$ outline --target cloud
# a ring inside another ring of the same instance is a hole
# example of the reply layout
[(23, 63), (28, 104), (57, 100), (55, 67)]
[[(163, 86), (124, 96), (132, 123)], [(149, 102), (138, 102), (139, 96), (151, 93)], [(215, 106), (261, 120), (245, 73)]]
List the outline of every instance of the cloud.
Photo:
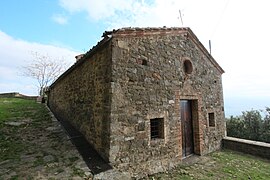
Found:
[(0, 89), (0, 93), (7, 92), (18, 92), (30, 95), (36, 95), (37, 93), (36, 81), (30, 78), (19, 75), (23, 73), (21, 73), (21, 67), (26, 65), (31, 61), (33, 57), (30, 52), (38, 52), (42, 54), (51, 56), (52, 58), (59, 59), (64, 59), (66, 64), (71, 65), (75, 62), (74, 56), (80, 53), (66, 48), (58, 47), (53, 45), (49, 45), (30, 42), (18, 39), (16, 39), (1, 31), (0, 32)]
[(79, 12), (87, 12), (89, 18), (93, 20), (102, 20), (107, 23), (110, 27), (114, 27), (114, 28), (126, 26), (161, 26), (166, 25), (170, 26), (179, 24), (180, 20), (176, 18), (180, 15), (178, 12), (181, 7), (181, 1), (171, 0), (166, 1), (162, 0), (156, 0), (151, 2), (147, 1), (129, 0), (113, 0), (109, 1), (105, 0), (101, 0), (97, 1), (93, 0), (60, 0), (60, 4), (63, 8), (72, 13)]
[(109, 0), (111, 1), (103, 0), (98, 0), (100, 1), (92, 0), (60, 0), (60, 4), (63, 8), (72, 13), (76, 12), (85, 11), (88, 13), (90, 19), (99, 20), (106, 18), (108, 18), (115, 15), (117, 11), (131, 10), (130, 6), (134, 0)]
[(52, 20), (61, 25), (64, 25), (68, 23), (68, 18), (61, 14), (55, 14), (52, 16)]
[(230, 107), (237, 109), (237, 101), (246, 104), (251, 99), (254, 104), (266, 105), (266, 101), (261, 101), (261, 99), (266, 99), (270, 102), (270, 81), (269, 74), (270, 58), (268, 45), (270, 41), (269, 32), (270, 28), (267, 24), (270, 13), (268, 9), (268, 1), (252, 1), (208, 0), (144, 0), (101, 0), (97, 1), (91, 0), (59, 0), (61, 6), (67, 11), (71, 13), (86, 12), (89, 19), (106, 25), (107, 29), (126, 27), (160, 27), (165, 26), (170, 27), (172, 26), (177, 27), (182, 26), (180, 18), (179, 10), (181, 10), (185, 27), (190, 27), (207, 49), (208, 47), (208, 41), (211, 40), (212, 44), (212, 55), (224, 69), (226, 73), (223, 76), (223, 83), (225, 100)]
[[(213, 23), (208, 23), (206, 26), (206, 22), (210, 19), (214, 21), (218, 21), (219, 16), (221, 13), (227, 1), (227, 0), (216, 1), (214, 0), (204, 0), (206, 1), (191, 0), (187, 1), (183, 0), (113, 0), (110, 1), (106, 0), (101, 0), (97, 1), (93, 0), (59, 0), (60, 5), (66, 10), (71, 13), (82, 12), (87, 12), (89, 19), (98, 21), (100, 20), (109, 26), (107, 28), (131, 27), (149, 27), (154, 26), (158, 27), (167, 26), (181, 26), (181, 21), (179, 17), (180, 16), (179, 11), (180, 9), (182, 12), (184, 26), (199, 26), (197, 25), (214, 29), (211, 27)], [(207, 9), (207, 12), (204, 10)]]

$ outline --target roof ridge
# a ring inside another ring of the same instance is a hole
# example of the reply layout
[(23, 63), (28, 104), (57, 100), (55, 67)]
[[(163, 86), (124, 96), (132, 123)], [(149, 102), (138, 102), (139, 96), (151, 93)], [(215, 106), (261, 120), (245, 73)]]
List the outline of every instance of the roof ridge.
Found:
[(102, 36), (103, 37), (115, 34), (122, 32), (133, 32), (140, 31), (138, 32), (147, 31), (169, 31), (178, 30), (187, 31), (191, 28), (187, 27), (168, 27), (165, 26), (161, 27), (125, 27), (117, 29), (114, 29), (110, 31), (105, 31)]

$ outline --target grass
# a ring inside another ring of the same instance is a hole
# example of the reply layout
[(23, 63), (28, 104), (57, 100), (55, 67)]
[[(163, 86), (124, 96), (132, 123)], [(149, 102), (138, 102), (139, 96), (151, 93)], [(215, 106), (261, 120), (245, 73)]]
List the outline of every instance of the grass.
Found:
[(75, 148), (68, 139), (64, 132), (61, 128), (59, 122), (52, 119), (46, 106), (31, 100), (16, 98), (0, 98), (0, 180), (5, 179), (72, 179), (77, 176), (86, 177), (82, 168), (76, 168), (77, 164), (81, 164), (82, 160), (78, 154), (76, 154)]
[(270, 161), (266, 161), (266, 160), (240, 153), (238, 153), (230, 151), (224, 151), (223, 153), (219, 152), (214, 152), (216, 153), (211, 154), (214, 160), (221, 164), (219, 171), (219, 173), (223, 174), (232, 179), (234, 178), (247, 179), (269, 179), (270, 177)]
[(84, 176), (84, 172), (80, 169), (75, 167), (73, 167), (73, 173), (76, 177), (77, 176), (83, 177)]
[[(43, 104), (36, 103), (35, 101), (16, 98), (0, 98), (0, 164), (0, 180), (1, 178), (1, 168), (12, 175), (9, 179), (29, 179), (36, 176), (36, 171), (41, 171), (49, 179), (56, 174), (68, 171), (71, 175), (68, 177), (78, 176), (82, 177), (84, 174), (83, 170), (76, 168), (75, 164), (80, 160), (75, 154), (67, 155), (71, 147), (69, 145), (65, 146), (63, 144), (65, 141), (56, 133), (46, 130), (47, 127), (52, 127), (50, 116), (47, 110)], [(148, 178), (150, 179), (182, 179), (186, 180), (195, 179), (270, 179), (270, 161), (241, 153), (237, 153), (232, 151), (225, 150), (212, 153), (206, 156), (202, 156), (199, 162), (190, 166), (179, 166), (172, 170), (166, 173), (159, 173)], [(44, 156), (51, 155), (56, 158), (51, 162), (44, 161)], [(19, 125), (8, 125), (12, 122), (26, 122)], [(18, 173), (13, 175), (12, 172)], [(3, 178), (5, 173), (2, 173)]]
[(75, 156), (76, 157), (71, 157), (67, 158), (71, 161), (69, 162), (74, 162), (78, 160), (79, 158)]
[(224, 151), (219, 151), (212, 153), (207, 156), (203, 157), (203, 160), (193, 165), (189, 166), (179, 166), (175, 169), (166, 173), (160, 173), (150, 177), (150, 179), (154, 180), (161, 179), (181, 179), (185, 180), (198, 179), (232, 179), (265, 179), (265, 180), (270, 178), (270, 160), (263, 159), (253, 156), (232, 151), (228, 150), (222, 150)]
[(0, 98), (0, 123), (10, 119), (19, 118), (25, 118), (33, 115), (33, 114), (36, 110), (36, 108), (40, 108), (41, 105), (32, 100), (28, 100), (17, 98)]
[[(17, 98), (0, 98), (0, 162), (8, 159), (13, 160), (19, 160), (19, 155), (23, 152), (28, 150), (27, 147), (31, 142), (26, 142), (24, 136), (31, 136), (30, 132), (26, 132), (25, 130), (27, 126), (31, 126), (34, 128), (42, 128), (41, 122), (48, 120), (49, 116), (48, 112), (46, 110), (42, 104), (39, 104), (32, 100), (28, 100)], [(8, 123), (20, 123), (17, 125), (11, 125)]]

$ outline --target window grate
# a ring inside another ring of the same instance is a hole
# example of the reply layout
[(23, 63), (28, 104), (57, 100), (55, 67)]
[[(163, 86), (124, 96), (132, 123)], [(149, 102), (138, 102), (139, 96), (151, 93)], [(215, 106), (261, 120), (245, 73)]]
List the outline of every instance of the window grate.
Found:
[(150, 121), (151, 135), (151, 139), (164, 138), (164, 119), (162, 118), (154, 118), (156, 119), (151, 119)]

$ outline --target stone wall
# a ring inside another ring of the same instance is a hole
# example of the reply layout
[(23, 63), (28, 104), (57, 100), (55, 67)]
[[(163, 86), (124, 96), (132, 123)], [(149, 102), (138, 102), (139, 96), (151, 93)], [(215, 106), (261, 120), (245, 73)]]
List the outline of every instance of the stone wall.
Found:
[[(194, 129), (195, 153), (202, 155), (221, 148), (221, 141), (225, 134), (224, 112), (221, 75), (223, 73), (218, 69), (211, 56), (202, 49), (200, 44), (185, 31), (181, 33), (178, 32), (174, 34), (155, 32), (150, 35), (146, 35), (143, 31), (128, 33), (123, 30), (113, 34), (112, 65), (112, 94), (111, 117), (111, 139), (110, 162), (122, 170), (131, 172), (135, 176), (154, 173), (166, 170), (171, 168), (180, 162), (182, 158), (181, 137), (180, 100), (185, 99), (194, 100), (197, 111), (194, 115), (196, 118), (193, 123)], [(151, 139), (150, 132), (150, 119), (155, 118), (164, 118), (164, 137), (160, 139)], [(192, 73), (188, 74), (184, 71), (183, 64), (185, 60), (191, 61), (193, 69)], [(208, 113), (214, 113), (215, 117), (215, 123), (214, 127), (209, 127), (208, 120)]]
[(270, 144), (268, 143), (261, 142), (248, 140), (237, 138), (229, 137), (225, 137), (223, 140), (223, 147), (227, 149), (230, 149), (236, 151), (247, 153), (253, 155), (259, 156), (265, 158), (270, 159)]
[[(180, 163), (182, 159), (182, 143), (180, 107), (180, 100), (192, 100), (192, 113), (194, 144), (194, 154), (202, 155), (221, 148), (221, 142), (225, 134), (225, 126), (221, 75), (223, 71), (194, 35), (191, 30), (184, 28), (131, 29), (127, 28), (104, 33), (104, 38), (99, 45), (84, 56), (52, 85), (49, 97), (49, 106), (58, 118), (69, 120), (76, 128), (82, 132), (99, 153), (115, 167), (135, 177), (139, 177), (167, 170)], [(158, 132), (158, 138), (151, 138), (151, 122), (158, 122), (158, 128), (163, 129)], [(209, 124), (209, 112), (214, 120)], [(107, 37), (111, 37), (110, 41), (106, 41)]]
[(109, 160), (110, 138), (110, 112), (111, 90), (110, 86), (111, 78), (111, 48), (110, 41), (102, 42), (96, 47), (79, 60), (52, 85), (49, 94), (49, 100), (48, 104), (53, 113), (60, 119), (69, 121), (79, 130), (101, 155), (105, 160)]

